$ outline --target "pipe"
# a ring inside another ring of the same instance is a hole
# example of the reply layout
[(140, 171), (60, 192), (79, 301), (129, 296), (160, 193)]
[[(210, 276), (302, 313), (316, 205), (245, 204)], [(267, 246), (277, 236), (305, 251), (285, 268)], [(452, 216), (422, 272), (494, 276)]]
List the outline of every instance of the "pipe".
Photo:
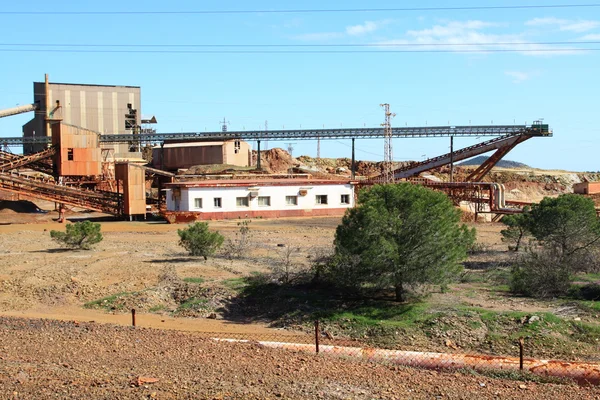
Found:
[[(383, 361), (401, 365), (431, 369), (458, 369), (467, 368), (481, 371), (494, 369), (519, 371), (520, 367), (520, 358), (482, 355), (457, 354), (392, 350), (325, 345), (321, 345), (319, 349), (321, 353), (333, 354), (339, 356), (359, 358), (370, 361)], [(572, 362), (552, 360), (523, 359), (523, 369), (537, 375), (572, 379), (581, 384), (600, 384), (600, 364), (580, 362)], [(314, 344), (301, 344), (280, 342), (258, 341), (213, 338), (213, 340), (235, 343), (256, 343), (265, 347), (314, 353), (315, 349)]]
[(37, 104), (31, 104), (27, 105), (19, 106), (2, 110), (0, 110), (0, 118), (6, 117), (23, 113), (34, 111), (38, 108)]

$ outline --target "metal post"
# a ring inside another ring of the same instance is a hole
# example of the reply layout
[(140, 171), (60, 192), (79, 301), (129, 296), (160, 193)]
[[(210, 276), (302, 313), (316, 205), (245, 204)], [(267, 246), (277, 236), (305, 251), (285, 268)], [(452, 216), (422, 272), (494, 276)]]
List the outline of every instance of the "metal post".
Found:
[(454, 176), (453, 178), (454, 172), (454, 166), (453, 141), (453, 136), (451, 136), (450, 139), (450, 182), (454, 182)]
[(524, 367), (524, 339), (522, 336), (519, 340), (520, 358), (519, 356), (520, 362), (520, 370), (523, 371)]
[(316, 353), (319, 353), (319, 321), (317, 320), (315, 320), (315, 337)]
[(121, 198), (119, 195), (120, 193), (120, 183), (119, 179), (116, 179), (117, 198), (118, 214), (122, 216), (123, 214)]
[(157, 176), (156, 179), (157, 179), (158, 193), (157, 206), (158, 210), (156, 211), (160, 212), (162, 203), (162, 180), (160, 176)]
[(164, 172), (164, 142), (161, 142), (161, 162), (160, 167)]
[(135, 327), (136, 325), (136, 320), (135, 309), (131, 309), (132, 322), (132, 326)]
[(45, 100), (44, 109), (45, 123), (46, 123), (45, 127), (45, 131), (46, 135), (44, 136), (50, 136), (49, 121), (48, 122), (49, 116), (49, 106), (50, 102), (49, 97), (49, 78), (48, 74), (45, 74)]
[(356, 166), (355, 165), (355, 138), (352, 138), (352, 151), (351, 170), (351, 178), (354, 179), (355, 179)]
[(259, 140), (257, 140), (257, 169), (260, 170), (261, 168), (261, 154), (260, 145), (261, 141)]

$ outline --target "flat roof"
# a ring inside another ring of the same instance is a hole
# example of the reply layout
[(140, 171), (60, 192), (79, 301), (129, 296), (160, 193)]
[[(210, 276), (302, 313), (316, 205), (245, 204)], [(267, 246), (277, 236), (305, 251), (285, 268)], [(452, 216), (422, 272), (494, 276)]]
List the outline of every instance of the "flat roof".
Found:
[(188, 188), (203, 187), (242, 187), (265, 186), (291, 186), (330, 185), (338, 185), (355, 184), (357, 181), (345, 180), (334, 180), (312, 179), (225, 179), (221, 180), (209, 180), (167, 183), (163, 185), (170, 187), (184, 187)]
[[(207, 142), (198, 142), (176, 143), (166, 143), (164, 144), (164, 148), (172, 148), (195, 147), (215, 146), (219, 146), (223, 145), (223, 144), (228, 141), (211, 141)], [(152, 148), (156, 149), (160, 149), (162, 147), (159, 145), (157, 145)]]
[[(126, 88), (130, 88), (141, 89), (141, 86), (137, 86), (117, 85), (110, 85), (92, 84), (70, 83), (49, 82), (49, 85), (57, 85), (78, 86), (99, 87), (105, 87)], [(40, 84), (44, 86), (45, 82), (34, 82), (36, 84)]]

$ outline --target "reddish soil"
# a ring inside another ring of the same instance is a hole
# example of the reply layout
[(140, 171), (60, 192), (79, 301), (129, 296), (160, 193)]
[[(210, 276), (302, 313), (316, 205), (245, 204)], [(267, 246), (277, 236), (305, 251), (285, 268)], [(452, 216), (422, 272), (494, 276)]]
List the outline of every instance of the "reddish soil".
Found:
[(294, 353), (263, 348), (255, 344), (239, 344), (216, 342), (209, 338), (187, 333), (100, 325), (94, 323), (64, 322), (0, 317), (0, 397), (4, 399), (46, 399), (51, 398), (88, 399), (93, 398), (118, 399), (276, 399), (537, 399), (600, 399), (600, 388), (569, 385), (539, 384), (489, 378), (458, 373), (430, 371), (365, 363), (312, 354)]

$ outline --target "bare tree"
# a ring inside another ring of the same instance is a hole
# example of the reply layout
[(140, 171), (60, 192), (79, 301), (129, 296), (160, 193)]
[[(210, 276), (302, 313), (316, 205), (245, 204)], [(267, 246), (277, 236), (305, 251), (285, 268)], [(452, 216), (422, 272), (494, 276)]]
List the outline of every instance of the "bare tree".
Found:
[(271, 267), (272, 271), (282, 283), (287, 284), (292, 282), (300, 272), (300, 263), (295, 259), (302, 249), (297, 246), (291, 246), (289, 243), (277, 248), (275, 261)]

